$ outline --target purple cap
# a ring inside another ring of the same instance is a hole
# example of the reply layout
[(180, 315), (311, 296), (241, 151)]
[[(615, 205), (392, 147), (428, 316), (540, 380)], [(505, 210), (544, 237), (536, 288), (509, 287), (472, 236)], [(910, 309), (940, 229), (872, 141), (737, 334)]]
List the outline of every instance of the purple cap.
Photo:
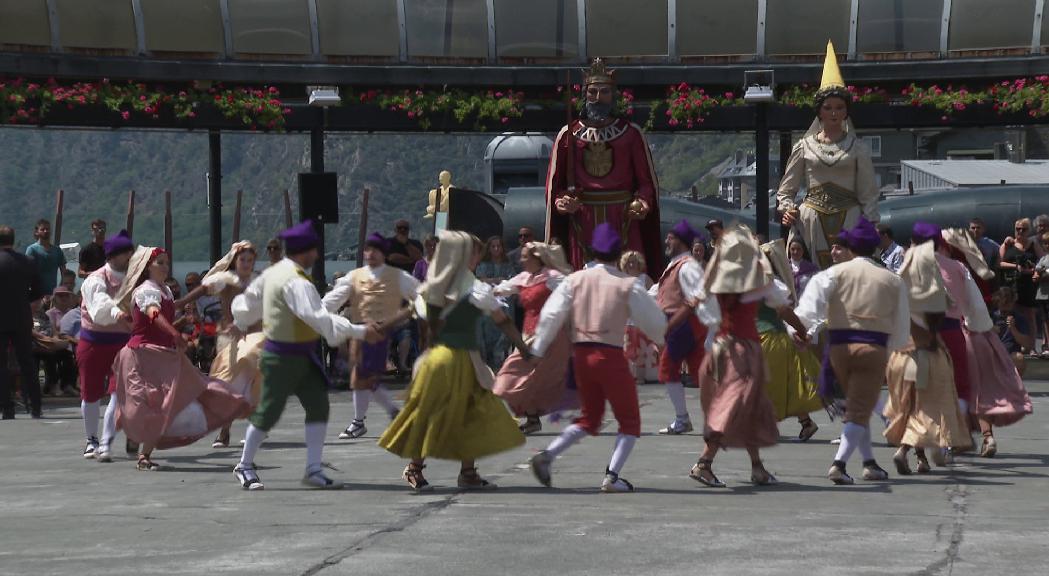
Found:
[(691, 246), (695, 238), (700, 235), (685, 219), (683, 219), (673, 227), (670, 232), (687, 245)]
[(126, 252), (132, 252), (135, 248), (128, 232), (122, 229), (114, 235), (104, 240), (103, 246), (106, 259), (108, 259)]
[(622, 241), (620, 236), (611, 225), (606, 222), (599, 225), (594, 229), (591, 244), (592, 249), (596, 252), (603, 254), (615, 254), (621, 250)]
[(941, 239), (941, 228), (932, 223), (921, 221), (917, 221), (913, 226), (911, 239), (913, 243), (920, 244), (932, 239), (937, 245)]
[(868, 251), (876, 248), (880, 242), (880, 236), (874, 225), (864, 217), (862, 215), (856, 225), (851, 229), (847, 230), (843, 230), (839, 233), (839, 237), (847, 244), (850, 249), (862, 251)]
[(389, 243), (382, 235), (377, 232), (373, 232), (365, 239), (365, 246), (374, 248), (380, 251), (385, 255), (387, 255), (389, 250)]
[(319, 238), (313, 226), (313, 221), (308, 219), (279, 233), (278, 237), (284, 241), (285, 251), (290, 255), (305, 252), (315, 247), (319, 244)]

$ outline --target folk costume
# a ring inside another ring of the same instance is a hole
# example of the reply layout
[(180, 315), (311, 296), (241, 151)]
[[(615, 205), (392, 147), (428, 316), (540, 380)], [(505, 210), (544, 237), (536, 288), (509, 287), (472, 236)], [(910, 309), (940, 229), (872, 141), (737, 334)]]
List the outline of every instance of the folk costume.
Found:
[(258, 476), (254, 461), (257, 452), (268, 432), (279, 421), (289, 396), (297, 396), (305, 411), (306, 466), (302, 484), (322, 488), (342, 488), (342, 483), (331, 480), (323, 473), (322, 456), (329, 411), (326, 373), (318, 355), (319, 341), (322, 337), (334, 348), (349, 338), (364, 339), (369, 332), (364, 326), (352, 324), (348, 319), (327, 312), (309, 275), (292, 258), (315, 249), (320, 241), (309, 220), (280, 232), (288, 257), (267, 269), (232, 301), (232, 310), (236, 325), (244, 331), (261, 320), (266, 341), (259, 361), (263, 379), (261, 396), (254, 413), (250, 416), (241, 459), (235, 469), (235, 478), (245, 490), (258, 490), (264, 487)]
[[(567, 325), (559, 331), (547, 354), (536, 363), (526, 360), (519, 351), (513, 351), (495, 377), (493, 393), (504, 400), (516, 416), (527, 418), (520, 426), (523, 433), (531, 434), (541, 430), (540, 416), (558, 409), (565, 394), (566, 375), (571, 349)], [(495, 287), (494, 294), (500, 297), (516, 295), (524, 313), (522, 334), (528, 344), (533, 342), (543, 306), (554, 291), (571, 271), (566, 261), (561, 247), (544, 243), (530, 242), (523, 249), (540, 260), (542, 267), (536, 274), (525, 271)]]
[(250, 403), (244, 396), (229, 389), (227, 383), (203, 375), (177, 346), (182, 336), (173, 326), (175, 314), (175, 301), (168, 287), (149, 279), (149, 265), (167, 253), (158, 248), (139, 247), (131, 259), (125, 280), (116, 299), (118, 305), (131, 311), (133, 335), (117, 356), (113, 366), (117, 379), (117, 426), (123, 429), (130, 439), (142, 445), (138, 461), (138, 470), (155, 470), (159, 467), (151, 459), (152, 450), (188, 445), (250, 411)]
[(671, 229), (669, 234), (674, 236), (686, 247), (684, 251), (673, 256), (656, 285), (650, 291), (667, 317), (669, 328), (659, 361), (659, 381), (665, 385), (667, 394), (675, 411), (675, 420), (658, 433), (673, 435), (682, 434), (693, 430), (687, 407), (682, 379), (682, 366), (694, 381), (699, 381), (700, 366), (703, 361), (707, 330), (694, 312), (699, 302), (706, 297), (704, 290), (704, 274), (700, 263), (692, 256), (691, 247), (694, 240), (699, 234), (683, 219)]
[(714, 335), (710, 349), (700, 370), (700, 398), (704, 416), (704, 450), (688, 476), (709, 487), (725, 487), (712, 470), (713, 459), (719, 449), (731, 447), (745, 448), (751, 460), (753, 484), (774, 485), (778, 480), (764, 468), (758, 449), (776, 444), (779, 438), (775, 409), (766, 391), (768, 368), (762, 350), (757, 324), (758, 310), (763, 304), (776, 309), (790, 306), (790, 293), (786, 285), (775, 280), (771, 264), (760, 248), (754, 235), (745, 226), (728, 227), (720, 237), (707, 270), (704, 288), (708, 295), (700, 306), (699, 315)]
[(845, 465), (854, 451), (859, 448), (863, 460), (865, 480), (884, 480), (889, 476), (875, 461), (871, 444), (870, 417), (879, 398), (890, 352), (906, 346), (910, 333), (910, 318), (908, 294), (900, 279), (871, 258), (879, 242), (879, 236), (873, 224), (862, 218), (856, 226), (840, 235), (857, 257), (829, 268), (812, 277), (795, 312), (812, 336), (826, 323), (829, 330), (829, 345), (826, 360), (834, 379), (821, 381), (821, 395), (831, 399), (845, 397), (844, 426), (839, 447), (827, 477), (836, 484), (852, 484), (854, 479), (846, 473)]
[[(337, 282), (333, 290), (324, 297), (323, 302), (329, 312), (336, 313), (344, 306), (348, 306), (349, 319), (354, 323), (382, 325), (402, 323), (409, 318), (395, 319), (403, 310), (402, 302), (414, 302), (419, 282), (407, 272), (385, 264), (385, 257), (390, 249), (387, 240), (377, 233), (373, 233), (366, 239), (365, 246), (383, 254), (383, 264), (373, 267), (367, 265), (352, 271)], [(379, 379), (385, 374), (391, 341), (388, 336), (373, 344), (353, 339), (348, 346), (351, 368), (350, 384), (354, 402), (354, 418), (350, 425), (339, 435), (339, 439), (352, 439), (362, 437), (367, 431), (365, 421), (370, 401), (374, 398), (392, 419), (396, 417), (398, 410), (391, 396)]]
[[(422, 311), (434, 334), (430, 347), (416, 363), (408, 399), (398, 415), (379, 439), (379, 445), (394, 454), (411, 460), (402, 476), (416, 492), (429, 491), (432, 487), (423, 475), (424, 459), (432, 457), (463, 462), (457, 485), (464, 489), (489, 489), (497, 487), (478, 475), (474, 460), (519, 446), (526, 441), (515, 421), (501, 401), (491, 391), (494, 375), (480, 357), (477, 330), (478, 322), (485, 313), (501, 316), (501, 305), (492, 292), (492, 287), (476, 278), (469, 268), (476, 253), (474, 236), (463, 232), (442, 231), (435, 255), (428, 270), (427, 281), (419, 287)], [(497, 318), (497, 324), (513, 323), (510, 318)]]
[[(877, 202), (879, 195), (869, 148), (855, 133), (850, 120), (846, 125), (845, 135), (838, 142), (824, 142), (820, 137), (821, 126), (818, 116), (808, 131), (793, 148), (781, 180), (777, 195), (779, 212), (796, 211), (797, 220), (791, 230), (790, 241), (801, 238), (816, 264), (825, 269), (831, 265), (830, 250), (832, 241), (839, 231), (855, 226), (861, 215), (875, 224), (879, 219)], [(817, 109), (827, 97), (839, 97), (849, 104), (853, 98), (845, 88), (832, 45), (829, 41), (820, 88), (816, 95)], [(799, 207), (795, 199), (802, 188), (807, 191), (803, 202)]]
[(135, 247), (126, 231), (122, 230), (105, 240), (103, 245), (107, 261), (106, 265), (91, 273), (84, 281), (81, 287), (81, 328), (76, 352), (81, 398), (81, 409), (87, 440), (83, 456), (88, 459), (104, 455), (103, 462), (111, 459), (109, 447), (116, 433), (115, 411), (117, 404), (112, 395), (106, 411), (101, 445), (98, 438), (99, 405), (102, 397), (115, 391), (115, 381), (112, 370), (114, 359), (131, 337), (131, 323), (117, 304), (115, 299), (125, 278), (126, 271), (117, 271), (113, 265), (113, 260), (134, 251)]
[[(992, 458), (997, 452), (997, 443), (993, 434), (993, 426), (1007, 426), (1015, 423), (1032, 412), (1032, 405), (1022, 379), (997, 333), (986, 308), (972, 304), (963, 330), (970, 369), (970, 411), (976, 417), (983, 437), (980, 455)], [(994, 277), (994, 273), (988, 267), (970, 232), (962, 229), (946, 229), (942, 231), (942, 239), (950, 249), (952, 257), (966, 265), (978, 286), (981, 280), (987, 285)]]
[[(660, 228), (657, 179), (648, 143), (640, 128), (627, 120), (610, 116), (592, 119), (589, 115), (564, 126), (556, 137), (548, 171), (546, 186), (546, 239), (556, 237), (564, 240), (569, 261), (575, 270), (581, 269), (591, 258), (588, 244), (597, 225), (608, 222), (623, 239), (624, 250), (637, 250), (644, 255), (651, 275), (655, 278), (661, 273), (664, 261)], [(591, 85), (608, 85), (615, 89), (614, 70), (608, 70), (601, 59), (596, 59), (585, 73), (584, 90)]]
[[(789, 417), (796, 417), (802, 426), (798, 439), (803, 442), (809, 440), (819, 428), (809, 415), (821, 409), (823, 405), (817, 391), (817, 381), (820, 369), (819, 360), (809, 348), (798, 348), (790, 334), (779, 310), (763, 303), (758, 308), (757, 323), (763, 353), (769, 366), (776, 368), (769, 371), (766, 387), (766, 391), (774, 406), (777, 420), (781, 421)], [(776, 277), (789, 289), (791, 306), (798, 301), (794, 278), (782, 239), (761, 245), (761, 249), (771, 264)]]
[[(263, 334), (261, 321), (254, 324), (244, 333), (235, 328), (231, 302), (259, 275), (254, 273), (244, 279), (236, 274), (236, 262), (241, 253), (256, 253), (254, 246), (250, 241), (240, 241), (233, 244), (229, 252), (208, 271), (201, 283), (212, 293), (218, 293), (221, 308), (216, 345), (216, 355), (210, 367), (210, 377), (229, 383), (230, 388), (248, 399), (254, 409), (260, 400), (262, 376), (259, 366), (259, 359), (265, 339)], [(212, 446), (216, 448), (229, 446), (229, 426), (221, 429)]]
[(934, 460), (942, 464), (944, 450), (965, 447), (970, 443), (965, 418), (960, 410), (954, 383), (954, 369), (949, 354), (936, 325), (941, 322), (951, 305), (949, 293), (944, 284), (936, 257), (936, 248), (933, 242), (927, 241), (908, 250), (900, 270), (900, 276), (908, 292), (911, 321), (911, 339), (905, 347), (891, 354), (886, 375), (890, 396), (883, 412), (890, 422), (883, 433), (888, 442), (899, 447), (893, 458), (898, 474), (907, 475), (912, 473), (906, 456), (911, 448), (916, 448), (919, 474), (931, 471), (924, 449), (933, 449)]
[(546, 357), (566, 322), (570, 322), (574, 375), (581, 404), (581, 416), (544, 450), (530, 459), (533, 472), (542, 485), (551, 486), (551, 466), (554, 459), (586, 435), (597, 435), (601, 428), (606, 401), (610, 404), (619, 427), (614, 451), (605, 472), (602, 488), (604, 492), (630, 492), (634, 487), (619, 475), (641, 431), (637, 387), (631, 375), (622, 349), (626, 324), (630, 320), (657, 344), (663, 344), (667, 318), (653, 298), (631, 277), (615, 267), (623, 245), (620, 236), (608, 222), (595, 227), (590, 247), (600, 262), (596, 266), (571, 274), (554, 291), (543, 307), (532, 348), (536, 356)]

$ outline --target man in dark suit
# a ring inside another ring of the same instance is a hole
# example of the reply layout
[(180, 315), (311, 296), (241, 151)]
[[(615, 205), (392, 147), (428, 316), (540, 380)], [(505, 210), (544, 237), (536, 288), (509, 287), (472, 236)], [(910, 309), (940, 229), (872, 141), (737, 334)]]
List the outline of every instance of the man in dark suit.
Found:
[(12, 396), (12, 378), (7, 366), (7, 355), (9, 347), (13, 350), (19, 366), (23, 386), (29, 399), (32, 416), (38, 419), (41, 415), (41, 394), (37, 369), (32, 352), (32, 317), (30, 303), (42, 297), (39, 280), (35, 267), (27, 257), (13, 250), (15, 237), (13, 228), (0, 225), (0, 297), (0, 411), (3, 419), (14, 419), (14, 411)]

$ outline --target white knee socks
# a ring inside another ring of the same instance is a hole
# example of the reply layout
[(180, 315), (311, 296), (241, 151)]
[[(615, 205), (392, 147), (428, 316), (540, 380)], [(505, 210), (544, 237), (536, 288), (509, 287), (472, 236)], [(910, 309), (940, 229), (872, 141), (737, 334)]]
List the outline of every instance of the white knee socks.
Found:
[(572, 424), (565, 429), (559, 437), (553, 440), (546, 450), (551, 456), (555, 457), (559, 455), (576, 443), (588, 434), (583, 428), (576, 424)]
[(835, 460), (843, 462), (847, 462), (854, 450), (860, 446), (864, 440), (864, 427), (854, 423), (849, 422), (844, 425), (840, 444), (836, 455)]
[(117, 400), (115, 395), (111, 395), (105, 413), (103, 421), (103, 433), (101, 443), (103, 447), (108, 448), (114, 439), (116, 432), (116, 426), (115, 415), (117, 404)]
[(861, 441), (858, 447), (859, 451), (864, 462), (874, 460), (874, 456), (872, 446), (872, 440), (870, 427), (869, 425), (863, 429), (864, 433)]
[(625, 464), (635, 444), (637, 437), (632, 435), (618, 434), (615, 446), (608, 468), (612, 472), (618, 475)]
[(375, 401), (383, 407), (387, 414), (392, 414), (398, 411), (398, 409), (388, 391), (384, 386), (379, 384), (372, 393)]
[(253, 425), (249, 424), (245, 437), (245, 442), (240, 463), (240, 466), (252, 466), (257, 452), (267, 435), (265, 431), (257, 428)]
[(91, 402), (82, 401), (81, 409), (86, 438), (97, 438), (98, 432), (98, 423), (100, 411), (99, 401)]
[(306, 467), (305, 470), (307, 475), (322, 470), (322, 457), (325, 437), (327, 426), (327, 422), (307, 422), (305, 425), (305, 437), (307, 453)]
[(373, 394), (371, 390), (364, 389), (362, 390), (353, 390), (354, 412), (354, 416), (355, 420), (363, 422), (365, 419), (372, 395)]
[(684, 387), (682, 382), (665, 382), (666, 391), (675, 411), (675, 415), (678, 421), (685, 422), (690, 420), (686, 401)]

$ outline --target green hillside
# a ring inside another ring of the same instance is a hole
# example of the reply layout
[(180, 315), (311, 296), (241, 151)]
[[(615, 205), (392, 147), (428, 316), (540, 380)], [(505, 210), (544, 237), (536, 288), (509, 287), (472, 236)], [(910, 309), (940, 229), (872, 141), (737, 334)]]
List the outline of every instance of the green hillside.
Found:
[[(31, 242), (31, 228), (38, 217), (53, 218), (56, 189), (66, 190), (63, 242), (87, 242), (90, 219), (105, 218), (113, 231), (124, 225), (128, 189), (136, 189), (135, 241), (154, 245), (163, 243), (163, 190), (172, 190), (176, 259), (206, 260), (208, 256), (208, 224), (206, 198), (208, 143), (206, 133), (146, 131), (68, 131), (26, 128), (2, 128), (0, 136), (0, 223), (15, 226), (20, 247)], [(450, 169), (458, 186), (483, 189), (483, 152), (492, 135), (401, 134), (397, 135), (333, 134), (326, 137), (326, 170), (339, 172), (341, 223), (328, 230), (330, 250), (349, 256), (357, 236), (360, 190), (371, 187), (370, 229), (390, 230), (395, 219), (405, 217), (421, 228), (427, 190), (433, 187), (439, 170)], [(309, 138), (305, 135), (223, 134), (224, 233), (230, 236), (235, 191), (243, 190), (242, 237), (262, 243), (283, 226), (282, 190), (290, 190), (295, 209), (296, 174), (309, 168)], [(650, 139), (663, 193), (685, 191), (739, 146), (746, 146), (751, 139), (744, 135), (652, 135)], [(700, 188), (709, 192), (710, 178)]]

